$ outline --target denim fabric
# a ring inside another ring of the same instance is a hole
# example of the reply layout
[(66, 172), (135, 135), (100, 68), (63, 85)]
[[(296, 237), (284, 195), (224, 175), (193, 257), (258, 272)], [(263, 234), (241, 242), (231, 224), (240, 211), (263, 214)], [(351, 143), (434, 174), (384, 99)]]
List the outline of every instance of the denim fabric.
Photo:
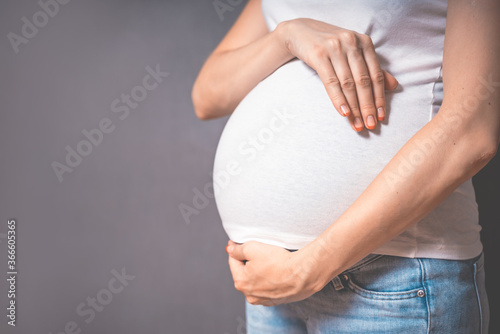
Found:
[(332, 280), (320, 291), (302, 301), (268, 307), (246, 303), (247, 334), (258, 334), (347, 333), (404, 333), (483, 334), (488, 333), (489, 310), (485, 287), (484, 258), (482, 254), (475, 258), (467, 260), (450, 260), (419, 258), (408, 258), (371, 254)]

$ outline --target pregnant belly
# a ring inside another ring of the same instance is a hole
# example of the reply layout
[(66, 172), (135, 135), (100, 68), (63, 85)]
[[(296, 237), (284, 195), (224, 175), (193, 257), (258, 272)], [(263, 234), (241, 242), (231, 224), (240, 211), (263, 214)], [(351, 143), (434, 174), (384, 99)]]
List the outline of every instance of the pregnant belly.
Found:
[[(297, 250), (313, 240), (338, 218), (361, 193), (411, 135), (412, 128), (401, 134), (398, 118), (394, 116), (395, 124), (387, 125), (379, 124), (375, 131), (355, 133), (346, 120), (335, 111), (318, 78), (303, 68), (298, 71), (295, 64), (290, 68), (281, 70), (260, 83), (240, 104), (228, 120), (220, 139), (215, 158), (213, 174), (216, 204), (225, 230), (229, 237), (236, 242), (255, 240)], [(419, 127), (418, 122), (414, 122), (413, 127)]]

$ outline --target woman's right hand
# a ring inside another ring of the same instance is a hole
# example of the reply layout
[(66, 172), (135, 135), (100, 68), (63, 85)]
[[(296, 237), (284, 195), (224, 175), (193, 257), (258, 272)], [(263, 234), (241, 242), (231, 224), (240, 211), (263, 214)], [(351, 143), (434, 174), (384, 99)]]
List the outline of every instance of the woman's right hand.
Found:
[(343, 116), (347, 116), (353, 129), (360, 132), (365, 125), (369, 130), (375, 128), (377, 120), (383, 121), (386, 114), (385, 89), (395, 89), (399, 83), (392, 75), (381, 69), (371, 38), (366, 35), (334, 26), (323, 22), (305, 18), (300, 18), (280, 23), (277, 29), (284, 47), (291, 55), (300, 59), (316, 71), (321, 79), (332, 102), (337, 111)]

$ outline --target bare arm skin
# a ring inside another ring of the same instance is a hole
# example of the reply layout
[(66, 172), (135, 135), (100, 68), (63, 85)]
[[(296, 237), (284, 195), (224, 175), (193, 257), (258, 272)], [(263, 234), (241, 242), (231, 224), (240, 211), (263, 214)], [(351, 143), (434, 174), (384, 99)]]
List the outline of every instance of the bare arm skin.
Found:
[[(449, 0), (443, 62), (444, 101), (437, 115), (409, 140), (346, 212), (338, 219), (313, 242), (296, 252), (281, 251), (253, 241), (240, 245), (231, 242), (229, 262), (235, 283), (235, 287), (246, 295), (248, 302), (255, 304), (271, 305), (303, 299), (320, 290), (332, 279), (380, 246), (422, 219), (445, 199), (461, 184), (473, 176), (495, 156), (500, 140), (500, 40), (500, 2), (496, 0)], [(401, 174), (401, 164), (410, 162), (413, 168)], [(417, 153), (424, 155), (425, 159), (414, 160)], [(250, 259), (245, 266), (241, 259)]]
[(305, 62), (318, 73), (335, 108), (342, 116), (348, 117), (353, 130), (360, 131), (365, 127), (372, 130), (378, 122), (385, 118), (385, 95), (384, 88), (393, 89), (398, 85), (394, 77), (381, 69), (370, 37), (318, 21), (310, 19), (296, 19), (280, 23), (274, 31), (269, 32), (262, 13), (260, 0), (250, 0), (234, 25), (204, 64), (193, 87), (192, 96), (195, 111), (198, 117), (205, 120), (230, 115), (237, 105), (258, 83), (285, 63), (296, 57)]
[(248, 92), (262, 80), (283, 64), (293, 58), (278, 41), (277, 32), (270, 33), (267, 27), (262, 14), (260, 1), (250, 0), (236, 22), (207, 60), (199, 73), (192, 90), (192, 98), (196, 114), (201, 119), (210, 119), (229, 115)]

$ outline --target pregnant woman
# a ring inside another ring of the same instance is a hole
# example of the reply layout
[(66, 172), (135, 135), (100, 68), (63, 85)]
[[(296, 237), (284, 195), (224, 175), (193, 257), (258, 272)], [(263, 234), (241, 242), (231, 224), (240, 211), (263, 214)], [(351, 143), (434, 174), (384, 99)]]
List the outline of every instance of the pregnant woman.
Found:
[(483, 257), (477, 206), (471, 178), (495, 156), (500, 139), (500, 2), (496, 0), (379, 0), (324, 1), (272, 0), (250, 0), (239, 18), (203, 66), (192, 91), (196, 114), (203, 120), (231, 114), (220, 139), (214, 164), (214, 187), (216, 203), (228, 237), (229, 264), (236, 288), (246, 296), (247, 333), (488, 333), (489, 308), (484, 283)]

